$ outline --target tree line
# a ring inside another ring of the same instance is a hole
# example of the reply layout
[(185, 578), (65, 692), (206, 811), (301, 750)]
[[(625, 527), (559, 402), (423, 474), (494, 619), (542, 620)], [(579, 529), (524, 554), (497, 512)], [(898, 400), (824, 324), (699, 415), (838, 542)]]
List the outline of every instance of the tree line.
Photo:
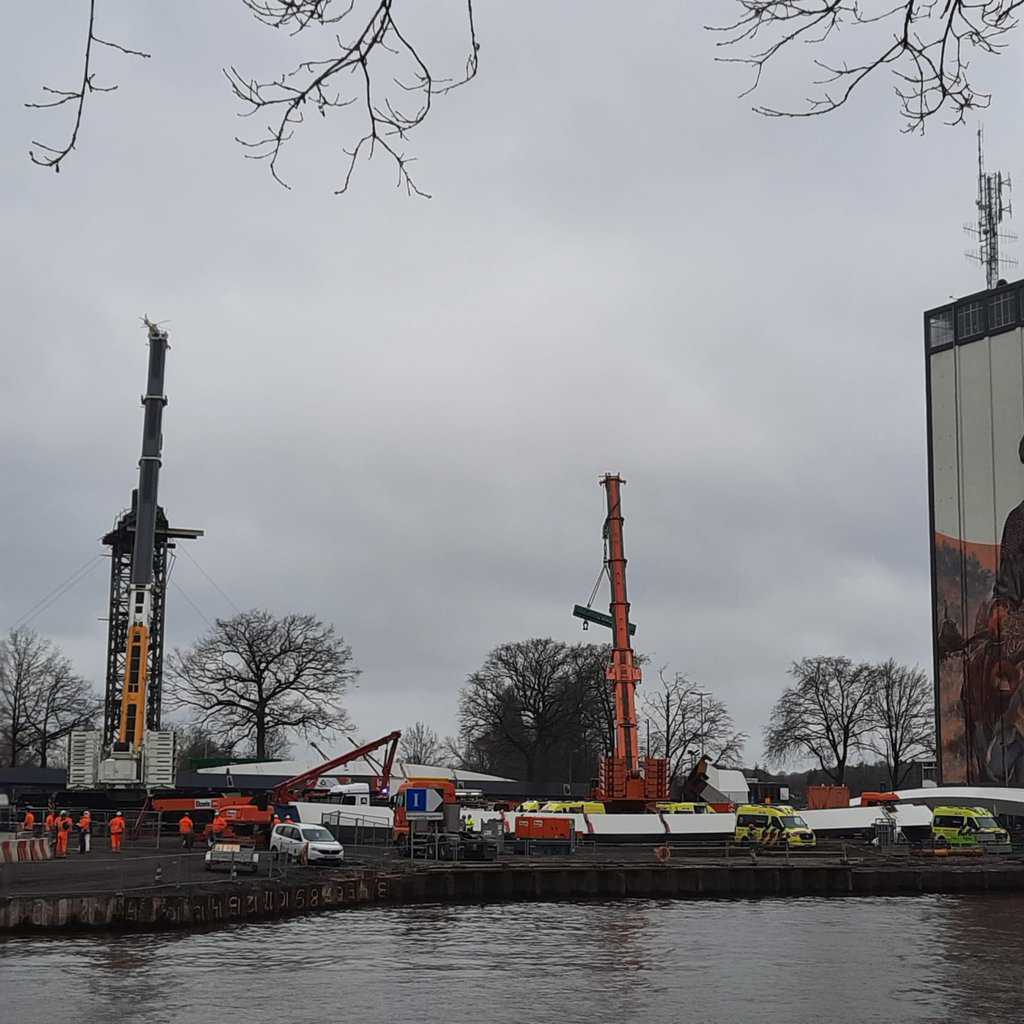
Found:
[[(563, 780), (588, 782), (595, 777), (600, 760), (614, 751), (614, 711), (612, 691), (605, 675), (612, 651), (609, 644), (569, 644), (544, 637), (499, 644), (488, 654), (482, 666), (469, 675), (459, 694), (459, 734), (443, 743), (448, 762), (456, 767), (531, 781)], [(747, 737), (736, 729), (726, 705), (684, 675), (661, 669), (639, 689), (639, 753), (668, 759), (671, 784), (678, 786), (702, 752), (714, 759), (737, 763)]]
[(901, 665), (891, 659), (881, 663), (855, 662), (845, 657), (818, 656), (805, 658), (792, 664), (789, 673), (793, 681), (776, 701), (764, 732), (764, 747), (769, 763), (782, 765), (796, 758), (814, 761), (832, 782), (843, 785), (852, 756), (871, 752), (885, 764), (891, 788), (896, 789), (905, 781), (915, 761), (935, 756), (935, 734), (933, 691), (929, 677), (919, 668)]
[[(284, 758), (293, 740), (330, 740), (350, 734), (354, 726), (343, 701), (359, 676), (351, 648), (333, 627), (312, 616), (251, 610), (217, 622), (190, 647), (168, 655), (165, 681), (166, 707), (187, 714), (177, 725), (182, 768), (194, 758), (223, 757)], [(533, 638), (496, 645), (458, 691), (458, 735), (444, 738), (420, 721), (405, 730), (399, 755), (410, 763), (446, 765), (534, 782), (564, 780), (588, 783), (614, 745), (614, 706), (606, 671), (611, 652), (608, 644), (570, 644), (547, 638)], [(842, 784), (853, 758), (872, 754), (885, 764), (892, 788), (900, 787), (915, 761), (935, 756), (932, 687), (925, 673), (890, 660), (877, 664), (821, 655), (794, 662), (789, 671), (792, 682), (776, 701), (763, 734), (769, 764), (811, 760), (833, 783)], [(53, 642), (25, 629), (11, 631), (0, 644), (0, 756), (7, 766), (62, 764), (66, 736), (73, 730), (94, 728), (103, 711), (98, 695)], [(736, 728), (725, 703), (685, 674), (647, 668), (647, 679), (638, 692), (639, 753), (668, 759), (670, 783), (676, 791), (697, 758), (705, 753), (714, 762), (739, 766), (748, 736)]]

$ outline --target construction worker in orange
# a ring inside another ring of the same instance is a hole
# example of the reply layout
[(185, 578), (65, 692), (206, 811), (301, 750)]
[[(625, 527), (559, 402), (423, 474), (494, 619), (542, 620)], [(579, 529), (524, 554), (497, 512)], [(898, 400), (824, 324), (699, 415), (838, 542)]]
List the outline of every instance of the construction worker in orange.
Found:
[(219, 843), (223, 838), (223, 835), (228, 826), (227, 820), (223, 815), (220, 810), (217, 810), (213, 819), (211, 827), (211, 844)]
[(91, 845), (91, 816), (89, 810), (87, 809), (83, 811), (78, 823), (79, 837), (79, 853), (82, 854), (89, 852)]
[(34, 833), (35, 821), (35, 816), (30, 808), (26, 808), (24, 818), (21, 826), (23, 831)]
[(109, 822), (109, 827), (111, 843), (111, 849), (113, 853), (118, 853), (121, 851), (122, 839), (126, 826), (125, 819), (119, 810)]
[(192, 850), (194, 839), (194, 823), (187, 811), (179, 820), (178, 829), (182, 839), (182, 844), (185, 849)]
[(72, 819), (66, 810), (61, 810), (57, 823), (57, 828), (56, 849), (55, 853), (57, 857), (66, 857), (67, 853), (69, 836), (73, 825)]

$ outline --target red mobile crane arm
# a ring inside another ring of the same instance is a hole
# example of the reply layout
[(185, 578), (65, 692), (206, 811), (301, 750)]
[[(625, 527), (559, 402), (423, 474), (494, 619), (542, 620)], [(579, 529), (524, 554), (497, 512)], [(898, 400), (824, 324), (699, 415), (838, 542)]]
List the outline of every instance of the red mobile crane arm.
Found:
[(615, 758), (624, 760), (628, 775), (637, 776), (639, 769), (639, 758), (637, 738), (638, 727), (635, 705), (635, 689), (641, 678), (641, 672), (636, 663), (629, 636), (629, 606), (626, 587), (626, 562), (623, 539), (623, 517), (621, 512), (620, 487), (624, 483), (618, 475), (608, 474), (601, 479), (607, 495), (607, 515), (605, 531), (608, 548), (607, 563), (611, 589), (610, 613), (612, 617), (613, 649), (607, 676), (613, 687), (615, 715)]
[(282, 782), (271, 791), (271, 800), (276, 804), (291, 803), (301, 799), (304, 792), (324, 774), (351, 761), (360, 759), (382, 747), (388, 747), (383, 760), (382, 775), (382, 788), (388, 789), (390, 781), (390, 776), (401, 735), (401, 731), (393, 731), (385, 736), (350, 751)]
[(576, 605), (572, 614), (584, 620), (584, 629), (589, 621), (611, 628), (613, 639), (611, 657), (606, 676), (613, 689), (615, 721), (614, 753), (601, 761), (598, 784), (594, 791), (595, 799), (604, 801), (609, 810), (626, 812), (643, 810), (668, 797), (668, 764), (666, 759), (646, 757), (640, 760), (635, 694), (641, 675), (630, 640), (634, 628), (629, 620), (630, 606), (627, 595), (621, 500), (621, 486), (626, 482), (617, 474), (607, 474), (599, 481), (606, 491), (607, 511), (603, 532), (606, 545), (605, 564), (611, 587), (610, 616)]

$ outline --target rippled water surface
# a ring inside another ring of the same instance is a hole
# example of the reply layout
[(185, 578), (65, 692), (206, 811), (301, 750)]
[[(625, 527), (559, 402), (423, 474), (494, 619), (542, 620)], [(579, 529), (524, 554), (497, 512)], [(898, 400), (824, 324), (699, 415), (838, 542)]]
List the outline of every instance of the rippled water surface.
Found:
[(730, 902), (638, 901), (355, 909), (261, 925), (236, 926), (197, 934), (172, 933), (126, 936), (22, 937), (0, 941), (0, 1023), (36, 1024), (70, 1017), (80, 1022), (222, 1020), (242, 1014), (253, 1021), (310, 1022), (539, 1022), (781, 1022), (957, 1021), (1024, 1022), (1024, 898), (923, 898)]

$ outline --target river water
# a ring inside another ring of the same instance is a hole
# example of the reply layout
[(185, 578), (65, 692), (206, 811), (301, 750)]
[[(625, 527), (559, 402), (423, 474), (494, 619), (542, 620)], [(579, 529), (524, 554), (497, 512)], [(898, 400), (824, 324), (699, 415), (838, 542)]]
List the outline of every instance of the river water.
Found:
[(240, 925), (199, 933), (15, 937), (0, 941), (0, 1024), (50, 1024), (55, 1020), (156, 1023), (232, 1018), (289, 1024), (358, 1022), (568, 1024), (575, 1021), (656, 1024), (728, 1024), (741, 1021), (830, 1024), (883, 1021), (1024, 1022), (1024, 897), (918, 897), (914, 898), (538, 903), (352, 909), (258, 925)]

